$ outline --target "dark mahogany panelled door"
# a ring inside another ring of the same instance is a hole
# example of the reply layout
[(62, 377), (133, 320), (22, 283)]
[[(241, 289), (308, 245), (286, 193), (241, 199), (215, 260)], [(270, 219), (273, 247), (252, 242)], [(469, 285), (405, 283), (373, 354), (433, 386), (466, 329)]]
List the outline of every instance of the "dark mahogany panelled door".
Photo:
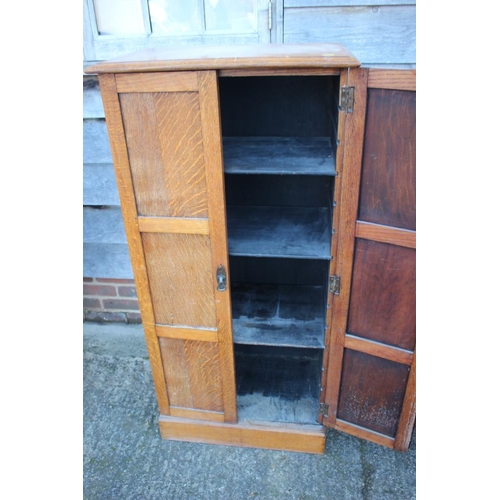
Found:
[(217, 280), (228, 267), (220, 123), (216, 71), (187, 71), (181, 72), (103, 74), (99, 76), (125, 225), (160, 412), (164, 416), (201, 419), (218, 422), (235, 422), (237, 418), (232, 340), (229, 278), (226, 274), (225, 286)]
[(399, 450), (407, 450), (411, 438), (415, 417), (416, 261), (416, 91), (414, 71), (360, 69), (353, 73), (356, 105), (351, 117), (346, 118), (346, 139), (360, 146), (344, 161), (340, 207), (339, 265), (335, 270), (341, 279), (341, 290), (334, 302), (332, 320), (332, 338), (326, 399), (330, 410), (323, 423), (341, 430)]

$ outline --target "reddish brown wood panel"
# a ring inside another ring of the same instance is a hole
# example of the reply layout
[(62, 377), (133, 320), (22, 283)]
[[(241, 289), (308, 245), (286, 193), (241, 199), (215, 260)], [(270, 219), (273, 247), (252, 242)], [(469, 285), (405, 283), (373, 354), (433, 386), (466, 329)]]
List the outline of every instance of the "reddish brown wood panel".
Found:
[(198, 92), (160, 92), (158, 93), (121, 93), (120, 98), (138, 214), (144, 216), (208, 217), (208, 205), (199, 99)]
[(361, 337), (391, 345), (404, 349), (413, 350), (415, 346), (416, 328), (416, 272), (415, 267), (416, 253), (414, 249), (362, 239), (356, 240), (350, 305), (348, 319), (347, 332)]
[(210, 240), (208, 236), (197, 235), (155, 233), (143, 233), (142, 236), (156, 323), (169, 325), (199, 327), (216, 327), (216, 315), (212, 267)]
[(360, 193), (359, 220), (414, 230), (416, 227), (416, 93), (408, 91), (377, 89), (368, 89), (367, 112)]
[(219, 349), (216, 343), (210, 342), (183, 340), (181, 339), (161, 338), (159, 339), (170, 405), (179, 407), (213, 411), (223, 411), (222, 384), (220, 369)]
[(344, 358), (339, 401), (337, 417), (345, 421), (394, 438), (397, 431), (410, 369), (409, 365), (404, 365), (363, 353), (346, 349), (344, 354)]

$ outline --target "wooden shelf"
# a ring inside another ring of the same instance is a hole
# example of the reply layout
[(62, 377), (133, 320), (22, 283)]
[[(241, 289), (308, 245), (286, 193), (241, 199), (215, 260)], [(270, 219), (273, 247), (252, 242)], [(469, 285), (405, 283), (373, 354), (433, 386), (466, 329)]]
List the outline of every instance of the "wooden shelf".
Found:
[(227, 206), (227, 222), (229, 246), (229, 254), (237, 256), (280, 257), (324, 259), (331, 260), (331, 232), (328, 208), (320, 207), (273, 207)]
[(257, 420), (309, 424), (316, 424), (318, 417), (322, 359), (323, 351), (318, 349), (277, 348), (261, 346), (236, 345), (235, 350), (238, 416), (240, 420)]
[(246, 284), (232, 283), (231, 288), (233, 327), (233, 338), (235, 343), (255, 345), (285, 346), (315, 348), (323, 348), (325, 331), (325, 295), (324, 288), (320, 286), (310, 286)]
[(335, 158), (330, 139), (326, 137), (302, 137), (298, 138), (290, 137), (227, 137), (223, 138), (224, 166), (225, 173), (236, 174), (274, 174), (297, 175), (323, 175), (332, 176), (336, 175), (335, 166)]

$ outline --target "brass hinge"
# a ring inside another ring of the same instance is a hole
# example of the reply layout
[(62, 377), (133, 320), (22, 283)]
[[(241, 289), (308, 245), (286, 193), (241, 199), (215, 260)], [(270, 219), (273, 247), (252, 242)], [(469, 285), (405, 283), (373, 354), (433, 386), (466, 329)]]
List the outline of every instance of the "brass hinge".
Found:
[(354, 104), (355, 88), (352, 86), (341, 86), (341, 91), (340, 110), (348, 113), (352, 113)]
[(330, 277), (329, 291), (335, 295), (339, 295), (340, 291), (340, 276), (334, 275)]
[(319, 414), (322, 416), (327, 417), (328, 415), (329, 405), (328, 405), (325, 403), (320, 403), (319, 410)]

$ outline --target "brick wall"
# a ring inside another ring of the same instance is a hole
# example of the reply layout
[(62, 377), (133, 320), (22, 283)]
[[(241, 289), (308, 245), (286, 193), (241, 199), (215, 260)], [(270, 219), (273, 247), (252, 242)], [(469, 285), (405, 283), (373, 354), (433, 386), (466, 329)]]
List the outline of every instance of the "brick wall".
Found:
[(134, 280), (128, 279), (88, 278), (83, 278), (83, 313), (85, 321), (104, 322), (141, 323), (141, 319), (139, 309)]

